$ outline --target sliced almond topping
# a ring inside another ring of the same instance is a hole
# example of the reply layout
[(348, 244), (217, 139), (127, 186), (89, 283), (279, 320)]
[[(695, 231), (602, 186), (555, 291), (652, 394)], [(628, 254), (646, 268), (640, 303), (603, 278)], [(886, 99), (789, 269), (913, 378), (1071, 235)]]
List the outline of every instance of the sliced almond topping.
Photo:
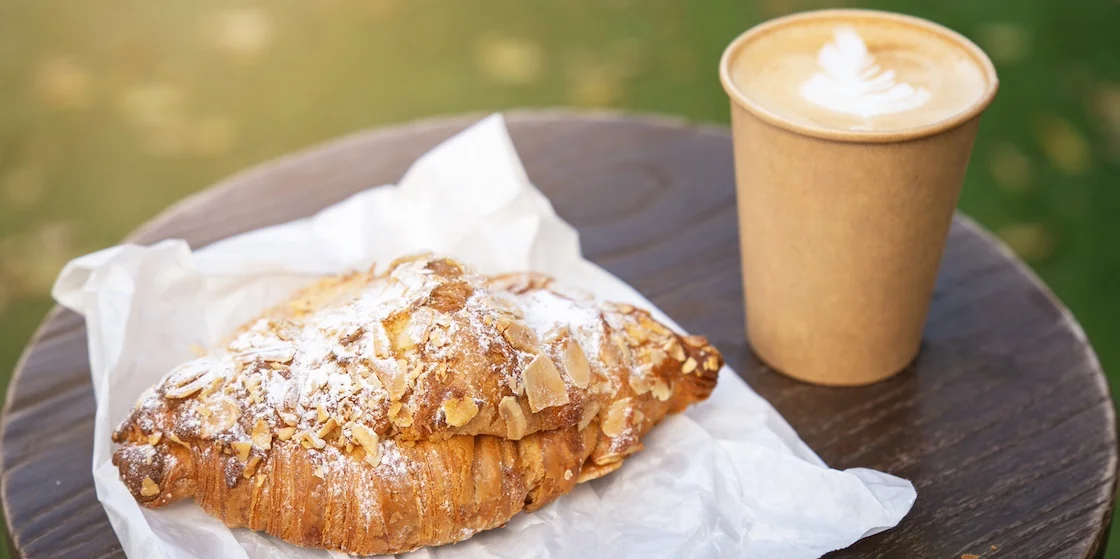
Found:
[(392, 423), (398, 427), (403, 428), (410, 427), (413, 423), (412, 413), (408, 408), (398, 408), (397, 413), (392, 415)]
[(411, 335), (415, 340), (416, 345), (422, 346), (428, 342), (429, 338), (429, 334), (433, 325), (436, 311), (428, 307), (420, 307), (414, 311), (410, 319), (408, 327), (411, 331)]
[(145, 497), (152, 497), (160, 494), (161, 490), (159, 486), (149, 477), (145, 477), (142, 481), (140, 493)]
[(317, 431), (316, 436), (320, 439), (324, 439), (331, 434), (338, 425), (334, 418), (328, 418), (321, 428)]
[(618, 350), (621, 363), (628, 365), (633, 363), (633, 353), (621, 334), (616, 333), (611, 336), (611, 340)]
[(434, 348), (441, 348), (447, 345), (451, 341), (445, 330), (440, 328), (433, 328), (429, 335), (429, 344)]
[(257, 468), (261, 460), (261, 456), (252, 456), (248, 461), (244, 469), (243, 473), (243, 477), (247, 479), (251, 477), (255, 474)]
[(378, 322), (371, 330), (370, 335), (372, 339), (374, 354), (379, 359), (384, 359), (390, 357), (390, 347), (383, 327)]
[(507, 428), (507, 438), (513, 440), (519, 440), (526, 434), (527, 428), (527, 422), (522, 409), (516, 398), (509, 396), (505, 396), (501, 401), (499, 405), (499, 415), (505, 421)]
[(643, 395), (650, 391), (652, 387), (651, 379), (646, 375), (632, 374), (629, 377), (629, 384), (637, 396), (638, 395)]
[(359, 424), (355, 424), (351, 429), (351, 433), (356, 442), (362, 446), (368, 453), (377, 449), (379, 440), (377, 434), (363, 425)]
[[(282, 403), (284, 409), (296, 409), (299, 400), (300, 390), (299, 382), (295, 380), (291, 380), (288, 384), (288, 388), (284, 395)], [(295, 425), (298, 419), (289, 424)]]
[(703, 365), (705, 370), (710, 371), (717, 371), (720, 367), (720, 362), (719, 358), (715, 355), (709, 355), (704, 361)]
[(264, 450), (271, 448), (271, 444), (272, 436), (269, 424), (263, 419), (258, 419), (254, 425), (251, 437), (254, 446)]
[(423, 373), (424, 369), (424, 362), (417, 362), (417, 363), (408, 374), (407, 379), (408, 384), (410, 385)]
[(329, 418), (329, 414), (325, 409), (322, 403), (317, 404), (317, 418), (319, 423), (323, 423)]
[(565, 326), (560, 326), (558, 325), (548, 330), (544, 335), (543, 340), (545, 343), (550, 345), (567, 337), (571, 337), (571, 331), (569, 327)]
[(167, 388), (164, 393), (164, 396), (169, 399), (181, 399), (189, 397), (201, 391), (208, 383), (210, 379), (203, 377), (182, 386), (173, 388)]
[(241, 403), (224, 394), (214, 394), (205, 402), (196, 407), (200, 412), (205, 409), (210, 412), (201, 422), (201, 435), (205, 438), (211, 438), (219, 433), (229, 431), (236, 423), (241, 415)]
[(603, 433), (609, 437), (614, 438), (619, 436), (627, 429), (627, 413), (630, 403), (630, 398), (623, 398), (614, 402), (608, 410), (601, 426)]
[(388, 416), (393, 417), (397, 415), (401, 409), (403, 404), (400, 402), (393, 402), (390, 406), (388, 410)]
[(577, 483), (581, 483), (602, 477), (614, 471), (622, 465), (621, 457), (608, 464), (598, 464), (597, 462), (592, 464), (586, 464), (582, 467), (577, 479)]
[(536, 413), (549, 407), (564, 405), (570, 401), (565, 384), (552, 360), (546, 355), (542, 354), (536, 356), (524, 371), (522, 375), (531, 411)]
[(531, 287), (531, 280), (524, 275), (520, 274), (512, 274), (489, 280), (489, 285), (491, 288), (520, 294), (527, 290)]
[(453, 398), (449, 399), (443, 403), (442, 408), (445, 416), (445, 420), (449, 426), (456, 427), (462, 427), (471, 421), (479, 413), (479, 408), (476, 402), (471, 398), (465, 396), (460, 398)]
[(322, 449), (326, 446), (326, 442), (320, 438), (318, 438), (315, 434), (308, 431), (306, 431), (302, 434), (305, 441), (312, 447), (318, 449)]
[(485, 301), (490, 307), (501, 312), (512, 316), (519, 319), (524, 317), (524, 311), (518, 303), (511, 298), (499, 292), (495, 292)]
[(664, 381), (659, 378), (653, 384), (651, 388), (651, 392), (657, 400), (664, 402), (668, 400), (672, 395), (672, 391)]
[(621, 313), (628, 314), (632, 313), (635, 309), (634, 307), (628, 304), (622, 303), (616, 303), (614, 306), (617, 311)]
[(368, 373), (362, 380), (370, 387), (378, 391), (382, 390), (383, 386), (381, 381), (379, 377), (371, 371), (367, 369)]
[(620, 465), (624, 457), (623, 454), (616, 452), (612, 452), (601, 456), (596, 457), (591, 461), (597, 466)]
[(645, 328), (635, 323), (626, 323), (625, 330), (632, 344), (639, 345), (649, 340), (648, 332)]
[(540, 343), (535, 332), (522, 322), (511, 322), (503, 331), (503, 335), (513, 348), (527, 353), (534, 354), (538, 353)]
[(239, 461), (243, 462), (243, 463), (247, 461), (252, 448), (252, 443), (240, 441), (231, 442), (230, 445), (236, 453)]
[(585, 290), (571, 287), (553, 284), (548, 286), (548, 289), (559, 296), (575, 301), (590, 301), (594, 299), (593, 294)]
[(617, 390), (610, 378), (604, 377), (600, 377), (592, 383), (588, 389), (590, 393), (597, 395), (610, 394), (614, 394)]
[(640, 319), (642, 326), (654, 333), (660, 336), (666, 336), (671, 334), (671, 331), (667, 329), (664, 325), (646, 316), (642, 316)]
[(200, 391), (214, 379), (210, 369), (216, 366), (221, 362), (212, 358), (202, 358), (178, 366), (169, 374), (164, 382), (164, 397), (171, 399), (180, 399), (189, 397)]
[(157, 445), (162, 438), (162, 432), (157, 432), (148, 436), (147, 441), (149, 445)]
[(407, 378), (408, 364), (406, 360), (401, 359), (397, 361), (397, 371), (391, 372), (390, 375), (388, 388), (390, 399), (395, 401), (400, 399), (404, 394), (407, 389)]
[(293, 435), (295, 431), (295, 427), (286, 427), (278, 430), (277, 437), (282, 441), (286, 441), (290, 439)]
[(168, 436), (170, 440), (190, 450), (190, 446), (187, 443), (183, 441), (172, 431)]
[(615, 345), (611, 343), (604, 343), (600, 345), (599, 354), (599, 358), (606, 366), (611, 368), (619, 366), (621, 359), (619, 351)]
[(648, 367), (655, 367), (663, 362), (667, 359), (667, 355), (662, 349), (647, 347), (642, 347), (639, 353), (639, 364)]
[(325, 465), (319, 465), (314, 469), (313, 474), (314, 476), (325, 480), (327, 469)]
[(243, 357), (250, 361), (254, 359), (258, 358), (266, 362), (274, 362), (285, 363), (289, 362), (293, 359), (296, 352), (296, 348), (293, 344), (283, 343), (269, 343), (271, 344), (251, 348), (246, 351), (237, 354), (237, 357)]
[(511, 390), (515, 395), (519, 397), (524, 395), (524, 384), (523, 380), (519, 377), (515, 376), (510, 376), (508, 379), (507, 384)]
[(598, 414), (602, 405), (599, 401), (592, 401), (586, 403), (580, 420), (577, 428), (581, 431), (585, 429)]
[(632, 412), (632, 423), (636, 426), (640, 426), (645, 420), (645, 416), (643, 412), (639, 409), (635, 408)]
[(689, 336), (685, 336), (684, 339), (685, 343), (694, 348), (702, 348), (706, 346), (708, 342), (704, 336), (691, 335)]
[(416, 346), (416, 341), (411, 338), (409, 331), (410, 329), (409, 322), (404, 323), (399, 332), (394, 342), (394, 347), (401, 351), (406, 351)]
[(380, 447), (375, 446), (371, 449), (369, 448), (365, 448), (365, 461), (373, 467), (377, 467), (381, 461), (381, 456)]
[(669, 356), (682, 363), (687, 357), (683, 348), (677, 339), (675, 337), (670, 339), (663, 345), (662, 349), (667, 352)]
[(682, 366), (682, 373), (689, 374), (696, 370), (698, 365), (695, 359), (691, 357), (689, 357)]
[(573, 385), (582, 389), (586, 389), (590, 381), (590, 365), (579, 343), (572, 339), (568, 339), (564, 347), (561, 358), (564, 369)]
[(267, 478), (267, 474), (262, 473), (257, 475), (255, 481), (255, 485), (258, 490), (262, 487), (265, 482)]

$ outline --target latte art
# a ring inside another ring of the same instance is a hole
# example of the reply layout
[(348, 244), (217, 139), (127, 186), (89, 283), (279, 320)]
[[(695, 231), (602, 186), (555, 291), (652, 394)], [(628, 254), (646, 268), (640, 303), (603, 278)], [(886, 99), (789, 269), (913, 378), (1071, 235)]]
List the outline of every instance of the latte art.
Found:
[(815, 129), (861, 132), (893, 132), (918, 128), (951, 119), (975, 106), (993, 85), (977, 57), (965, 41), (900, 20), (892, 21), (851, 12), (851, 17), (830, 16), (783, 21), (764, 27), (732, 51), (727, 74), (736, 89), (769, 116)]
[(800, 85), (799, 92), (805, 99), (825, 109), (864, 118), (913, 110), (927, 103), (931, 98), (931, 93), (926, 89), (895, 81), (896, 71), (879, 67), (858, 32), (850, 27), (842, 26), (835, 29), (833, 41), (824, 45), (817, 55), (818, 71)]

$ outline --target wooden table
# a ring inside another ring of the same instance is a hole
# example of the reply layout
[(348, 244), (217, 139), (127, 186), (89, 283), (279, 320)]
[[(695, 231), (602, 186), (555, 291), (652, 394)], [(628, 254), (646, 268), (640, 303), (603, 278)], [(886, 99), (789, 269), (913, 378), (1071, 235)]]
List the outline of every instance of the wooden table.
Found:
[[(770, 371), (750, 354), (744, 335), (730, 136), (722, 128), (689, 125), (678, 120), (548, 112), (512, 114), (508, 125), (533, 181), (551, 198), (559, 214), (579, 228), (585, 253), (647, 296), (688, 330), (709, 334), (739, 373), (786, 417), (808, 443), (834, 468), (872, 467), (914, 480), (919, 496), (913, 511), (897, 528), (862, 541), (833, 557), (958, 558), (963, 554), (1021, 559), (1101, 556), (1113, 509), (1117, 464), (1116, 420), (1105, 377), (1080, 327), (1061, 303), (998, 242), (965, 217), (954, 222), (919, 358), (907, 371), (883, 383), (858, 389), (829, 389), (802, 384)], [(94, 492), (91, 472), (94, 402), (89, 379), (85, 331), (81, 317), (57, 308), (49, 314), (16, 369), (3, 414), (2, 497), (13, 548), (23, 557), (117, 557), (123, 553)], [(369, 186), (396, 181), (416, 157), (477, 119), (462, 117), (360, 133), (243, 173), (168, 209), (129, 238), (140, 243), (181, 236), (197, 247), (247, 230), (304, 216)]]

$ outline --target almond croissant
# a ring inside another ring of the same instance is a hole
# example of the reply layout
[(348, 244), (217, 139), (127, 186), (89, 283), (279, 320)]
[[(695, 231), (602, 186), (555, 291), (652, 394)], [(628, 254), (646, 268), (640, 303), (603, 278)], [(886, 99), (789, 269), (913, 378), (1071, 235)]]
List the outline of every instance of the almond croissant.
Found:
[(721, 355), (701, 337), (677, 335), (642, 311), (625, 304), (602, 303), (558, 286), (551, 278), (531, 272), (483, 278), (453, 259), (422, 256), (397, 260), (384, 274), (358, 273), (323, 279), (237, 331), (221, 355), (203, 357), (178, 367), (144, 395), (112, 437), (120, 446), (112, 458), (124, 482), (140, 504), (155, 508), (192, 496), (202, 508), (229, 526), (263, 531), (295, 544), (365, 555), (395, 553), (463, 540), (478, 532), (500, 526), (521, 510), (532, 511), (570, 491), (575, 484), (607, 475), (641, 447), (640, 437), (666, 416), (709, 397), (722, 364)]

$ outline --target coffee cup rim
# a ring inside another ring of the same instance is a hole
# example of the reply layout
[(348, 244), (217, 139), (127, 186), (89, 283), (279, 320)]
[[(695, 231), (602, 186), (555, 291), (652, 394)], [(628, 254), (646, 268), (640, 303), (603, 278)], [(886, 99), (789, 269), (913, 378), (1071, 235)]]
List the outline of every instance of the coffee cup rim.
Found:
[[(877, 10), (857, 9), (826, 9), (800, 12), (769, 20), (752, 27), (739, 35), (726, 47), (721, 57), (719, 70), (721, 85), (732, 101), (763, 121), (780, 128), (809, 136), (828, 140), (869, 143), (885, 143), (914, 140), (936, 135), (955, 128), (975, 118), (989, 106), (1000, 85), (994, 65), (985, 52), (968, 38), (940, 24), (915, 16)], [(761, 36), (805, 20), (834, 19), (866, 19), (895, 22), (920, 28), (933, 33), (960, 47), (975, 61), (985, 74), (987, 88), (980, 98), (966, 109), (941, 120), (913, 128), (881, 131), (852, 131), (809, 125), (790, 120), (760, 105), (740, 90), (731, 77), (731, 63), (746, 45)]]

